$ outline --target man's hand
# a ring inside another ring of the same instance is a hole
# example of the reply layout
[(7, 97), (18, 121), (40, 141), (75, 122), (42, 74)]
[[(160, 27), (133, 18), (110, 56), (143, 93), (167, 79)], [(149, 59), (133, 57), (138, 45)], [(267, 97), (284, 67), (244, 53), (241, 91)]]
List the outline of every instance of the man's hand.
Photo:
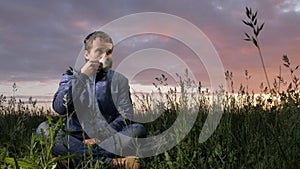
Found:
[(105, 53), (101, 54), (103, 55), (92, 55), (90, 58), (81, 69), (81, 73), (86, 74), (88, 76), (92, 75), (92, 74), (97, 72), (98, 69), (102, 68), (103, 65), (98, 61), (103, 57), (105, 57)]
[(81, 73), (85, 74), (85, 75), (89, 76), (96, 72), (98, 69), (100, 65), (99, 61), (97, 60), (90, 60), (88, 61), (87, 61), (85, 65), (81, 68)]

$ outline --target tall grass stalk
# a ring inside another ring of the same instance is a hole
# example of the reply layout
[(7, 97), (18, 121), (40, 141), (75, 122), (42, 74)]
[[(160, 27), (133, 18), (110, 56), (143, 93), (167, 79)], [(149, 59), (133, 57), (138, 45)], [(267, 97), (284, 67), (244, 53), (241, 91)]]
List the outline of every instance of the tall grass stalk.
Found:
[(248, 26), (252, 29), (253, 33), (253, 35), (249, 35), (248, 33), (245, 33), (246, 38), (243, 40), (247, 41), (251, 41), (254, 44), (258, 51), (262, 65), (264, 71), (265, 77), (266, 78), (269, 90), (271, 89), (271, 87), (267, 73), (263, 57), (260, 46), (258, 37), (260, 33), (264, 26), (264, 23), (260, 25), (259, 25), (256, 16), (257, 18), (257, 11), (253, 13), (252, 9), (247, 7), (246, 8), (246, 15), (248, 19), (248, 21), (242, 20), (244, 24)]

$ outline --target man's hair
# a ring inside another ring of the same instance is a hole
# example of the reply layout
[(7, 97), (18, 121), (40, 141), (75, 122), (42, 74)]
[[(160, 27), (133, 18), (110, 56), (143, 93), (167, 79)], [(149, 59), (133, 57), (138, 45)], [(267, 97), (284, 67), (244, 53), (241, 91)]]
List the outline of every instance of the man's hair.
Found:
[(93, 39), (94, 41), (98, 36), (100, 40), (100, 41), (104, 43), (109, 43), (113, 44), (113, 42), (111, 38), (107, 33), (100, 31), (96, 31), (91, 33), (84, 39), (84, 46), (85, 50), (89, 51), (89, 53), (91, 48), (92, 48)]

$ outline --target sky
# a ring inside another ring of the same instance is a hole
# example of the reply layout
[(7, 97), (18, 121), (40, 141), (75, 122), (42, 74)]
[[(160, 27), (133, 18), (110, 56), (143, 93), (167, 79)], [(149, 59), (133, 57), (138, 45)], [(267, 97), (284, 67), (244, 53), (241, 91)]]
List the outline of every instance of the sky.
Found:
[[(150, 1), (132, 0), (70, 1), (30, 0), (26, 1), (9, 0), (0, 2), (0, 55), (1, 59), (0, 66), (1, 71), (0, 78), (0, 94), (12, 95), (12, 85), (16, 82), (18, 90), (15, 94), (22, 96), (53, 96), (57, 88), (61, 76), (69, 66), (73, 66), (82, 48), (82, 41), (86, 35), (98, 29), (102, 26), (117, 19), (131, 14), (147, 12), (157, 12), (169, 14), (182, 18), (193, 24), (204, 33), (211, 42), (216, 50), (225, 70), (233, 72), (234, 87), (238, 88), (240, 83), (246, 84), (244, 73), (246, 68), (251, 76), (248, 87), (255, 92), (260, 91), (259, 87), (261, 82), (266, 83), (259, 56), (256, 49), (251, 43), (244, 41), (244, 32), (252, 31), (242, 23), (242, 19), (246, 19), (245, 10), (246, 6), (258, 11), (258, 23), (264, 22), (265, 26), (259, 36), (260, 44), (269, 78), (272, 83), (279, 73), (279, 67), (282, 63), (282, 55), (287, 54), (293, 67), (300, 65), (300, 0), (294, 0), (174, 0), (154, 0)], [(197, 81), (201, 81), (205, 86), (209, 86), (210, 82), (205, 66), (187, 46), (174, 38), (156, 34), (145, 34), (130, 37), (115, 45), (113, 56), (115, 68), (124, 58), (133, 53), (145, 49), (156, 48), (172, 52), (186, 62), (194, 74)], [(146, 90), (146, 86), (150, 86), (161, 73), (169, 73), (159, 70), (150, 69), (141, 71), (129, 82), (137, 90)], [(289, 71), (282, 66), (282, 75), (288, 80)], [(149, 27), (161, 27), (157, 24), (153, 24)], [(115, 32), (123, 32), (121, 26)], [(165, 63), (166, 67), (173, 66), (170, 63)], [(171, 78), (169, 84), (177, 80)], [(132, 23), (132, 28), (138, 23)], [(294, 72), (299, 75), (299, 71)], [(129, 68), (134, 65), (128, 65)]]

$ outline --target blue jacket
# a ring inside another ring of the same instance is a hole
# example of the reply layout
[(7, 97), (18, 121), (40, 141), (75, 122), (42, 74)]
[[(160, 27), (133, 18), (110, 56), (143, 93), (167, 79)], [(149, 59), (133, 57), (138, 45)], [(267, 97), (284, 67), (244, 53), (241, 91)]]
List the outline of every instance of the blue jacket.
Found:
[[(95, 95), (98, 105), (99, 109), (106, 121), (114, 130), (119, 131), (131, 122), (127, 119), (133, 115), (133, 108), (130, 96), (129, 86), (127, 78), (121, 74), (112, 70), (108, 70), (108, 71), (97, 74), (95, 82)], [(71, 131), (71, 135), (81, 140), (83, 139), (83, 130), (78, 119), (73, 101), (74, 99), (78, 99), (84, 103), (87, 99), (88, 95), (86, 94), (90, 88), (86, 87), (88, 83), (93, 83), (91, 79), (87, 76), (78, 72), (72, 70), (62, 75), (57, 92), (55, 93), (52, 106), (55, 111), (60, 115), (64, 115), (68, 114), (67, 125), (66, 124), (64, 130), (68, 130)], [(72, 86), (76, 86), (76, 89), (72, 95)], [(84, 138), (89, 138), (86, 132)], [(122, 111), (122, 115), (120, 114), (120, 110)], [(78, 85), (80, 89), (77, 89)], [(65, 96), (65, 95), (67, 96), (67, 101)], [(88, 102), (83, 104), (89, 104)], [(65, 102), (69, 102), (66, 104)]]

